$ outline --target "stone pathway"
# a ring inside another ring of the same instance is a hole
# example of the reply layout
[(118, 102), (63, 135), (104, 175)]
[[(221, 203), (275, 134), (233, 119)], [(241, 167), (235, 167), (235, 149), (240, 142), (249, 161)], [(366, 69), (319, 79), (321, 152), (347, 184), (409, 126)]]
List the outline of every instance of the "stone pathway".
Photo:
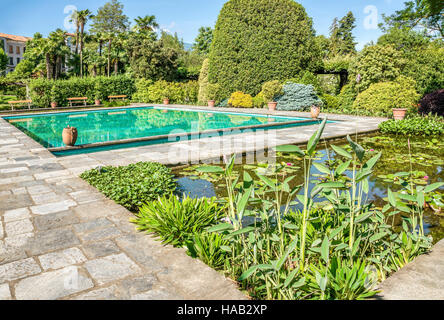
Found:
[(129, 222), (133, 214), (105, 197), (62, 165), (56, 157), (17, 129), (0, 118), (0, 300), (11, 299), (200, 299), (246, 299), (233, 283), (198, 260), (188, 257), (183, 250), (163, 246), (149, 236), (136, 232), (134, 225)]

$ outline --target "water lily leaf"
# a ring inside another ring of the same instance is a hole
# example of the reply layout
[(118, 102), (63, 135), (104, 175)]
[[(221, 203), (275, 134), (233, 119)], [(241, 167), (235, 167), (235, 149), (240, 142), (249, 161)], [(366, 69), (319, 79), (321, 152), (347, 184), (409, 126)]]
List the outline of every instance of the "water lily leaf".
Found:
[(215, 166), (204, 166), (197, 168), (196, 171), (204, 173), (216, 173), (220, 174), (224, 173), (224, 172), (223, 168)]

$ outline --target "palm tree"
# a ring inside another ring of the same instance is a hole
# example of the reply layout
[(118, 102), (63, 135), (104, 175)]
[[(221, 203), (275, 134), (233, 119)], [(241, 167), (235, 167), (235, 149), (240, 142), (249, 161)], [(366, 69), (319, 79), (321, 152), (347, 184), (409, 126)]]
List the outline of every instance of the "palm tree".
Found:
[(50, 33), (48, 39), (40, 39), (38, 45), (37, 52), (45, 57), (45, 62), (47, 77), (49, 79), (57, 79), (61, 73), (62, 65), (64, 59), (69, 53), (69, 49), (66, 44), (65, 39), (66, 34), (62, 29), (58, 29), (55, 31)]
[(84, 38), (84, 29), (89, 19), (91, 19), (93, 16), (90, 10), (86, 9), (87, 10), (76, 11), (75, 13), (75, 17), (76, 21), (79, 26), (80, 31), (79, 36), (80, 34), (80, 76), (83, 77), (83, 58)]
[(71, 16), (70, 22), (74, 22), (76, 25), (76, 43), (75, 52), (76, 56), (78, 54), (79, 42), (79, 33), (80, 27), (79, 20), (77, 16), (78, 11), (77, 10), (73, 12)]
[(135, 19), (137, 29), (144, 32), (149, 31), (155, 31), (153, 30), (159, 27), (159, 26), (154, 15), (148, 15), (144, 17), (140, 17), (140, 16)]

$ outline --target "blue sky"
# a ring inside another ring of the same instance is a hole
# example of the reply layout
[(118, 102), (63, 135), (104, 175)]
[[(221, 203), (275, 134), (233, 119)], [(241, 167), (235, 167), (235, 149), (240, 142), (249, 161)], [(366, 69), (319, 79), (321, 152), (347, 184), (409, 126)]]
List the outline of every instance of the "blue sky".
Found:
[[(192, 43), (197, 35), (197, 31), (200, 26), (214, 26), (219, 12), (226, 0), (121, 0), (125, 7), (125, 14), (129, 16), (131, 20), (140, 15), (154, 14), (162, 28), (172, 32), (176, 32), (186, 43)], [(69, 14), (69, 9), (74, 6), (81, 10), (88, 8), (94, 12), (107, 1), (105, 0), (2, 0), (2, 9), (0, 13), (0, 32), (17, 35), (32, 36), (36, 31), (46, 35), (57, 28), (64, 28), (66, 18)], [(343, 17), (350, 9), (357, 18), (357, 27), (354, 34), (358, 43), (358, 49), (362, 48), (364, 44), (377, 39), (381, 33), (379, 29), (375, 29), (376, 24), (381, 21), (381, 13), (389, 14), (403, 7), (404, 0), (298, 0), (306, 9), (309, 16), (313, 18), (315, 28), (318, 34), (328, 35), (330, 25), (335, 17)], [(373, 18), (378, 16), (378, 20)]]

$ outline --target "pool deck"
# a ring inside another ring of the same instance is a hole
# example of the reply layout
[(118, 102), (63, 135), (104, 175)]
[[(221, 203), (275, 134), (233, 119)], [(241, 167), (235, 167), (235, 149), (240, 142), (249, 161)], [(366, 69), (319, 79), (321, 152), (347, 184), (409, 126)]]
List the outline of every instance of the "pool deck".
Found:
[[(77, 155), (57, 158), (46, 149), (4, 120), (0, 118), (0, 299), (145, 299), (149, 300), (172, 299), (187, 299), (194, 300), (211, 299), (234, 300), (247, 298), (237, 288), (234, 283), (197, 260), (187, 256), (184, 250), (162, 245), (151, 237), (137, 231), (129, 221), (133, 214), (110, 200), (77, 176), (84, 171), (102, 165), (125, 165), (141, 161), (155, 161), (170, 165), (185, 164), (194, 161), (218, 158), (234, 153), (246, 153), (283, 144), (304, 144), (317, 129), (318, 125), (240, 134), (163, 144)], [(331, 139), (359, 133), (375, 131), (383, 119), (337, 115), (328, 119), (344, 121), (327, 124), (323, 138)], [(283, 112), (274, 112), (273, 115), (308, 117), (307, 113)], [(268, 110), (252, 110), (222, 109), (226, 111), (253, 113), (268, 113)], [(167, 106), (172, 108), (203, 109), (202, 107)], [(219, 109), (203, 108), (207, 110), (222, 111)]]

